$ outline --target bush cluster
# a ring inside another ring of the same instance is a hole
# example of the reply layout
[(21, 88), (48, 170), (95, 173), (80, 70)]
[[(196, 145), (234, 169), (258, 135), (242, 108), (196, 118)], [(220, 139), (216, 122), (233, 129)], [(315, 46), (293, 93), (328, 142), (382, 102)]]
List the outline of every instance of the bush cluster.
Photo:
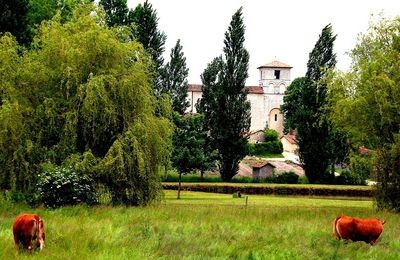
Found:
[(81, 203), (93, 204), (97, 203), (95, 190), (92, 185), (92, 180), (88, 177), (77, 173), (70, 168), (58, 167), (51, 167), (51, 168), (44, 170), (38, 177), (37, 189), (39, 193), (39, 199), (47, 208), (55, 208), (66, 205), (75, 205)]
[(335, 178), (334, 184), (343, 185), (365, 185), (366, 179), (350, 171), (346, 171), (348, 170), (341, 172), (341, 174)]
[(283, 146), (281, 142), (279, 141), (269, 141), (271, 142), (253, 143), (248, 143), (247, 146), (247, 154), (250, 155), (270, 154), (281, 154), (283, 151)]

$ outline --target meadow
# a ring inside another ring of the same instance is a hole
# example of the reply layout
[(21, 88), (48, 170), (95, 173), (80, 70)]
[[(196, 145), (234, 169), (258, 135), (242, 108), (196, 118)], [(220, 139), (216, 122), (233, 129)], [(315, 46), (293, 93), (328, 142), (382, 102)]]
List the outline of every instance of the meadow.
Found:
[[(181, 192), (182, 200), (176, 200), (176, 191), (166, 191), (164, 200), (160, 204), (147, 207), (119, 207), (103, 206), (89, 207), (82, 205), (51, 210), (43, 209), (32, 209), (22, 204), (16, 204), (6, 201), (0, 201), (0, 259), (31, 258), (26, 252), (18, 254), (14, 248), (11, 228), (14, 218), (22, 212), (36, 212), (44, 219), (46, 232), (46, 246), (43, 252), (33, 252), (34, 258), (43, 259), (206, 259), (214, 258), (221, 259), (400, 259), (400, 215), (392, 213), (374, 210), (372, 201), (348, 199), (304, 197), (262, 196), (252, 195), (248, 197), (248, 207), (245, 206), (245, 198), (235, 198), (231, 195), (194, 192)], [(349, 243), (335, 241), (332, 236), (332, 220), (339, 214), (344, 214), (359, 217), (375, 217), (387, 220), (381, 239), (374, 247), (362, 242)]]

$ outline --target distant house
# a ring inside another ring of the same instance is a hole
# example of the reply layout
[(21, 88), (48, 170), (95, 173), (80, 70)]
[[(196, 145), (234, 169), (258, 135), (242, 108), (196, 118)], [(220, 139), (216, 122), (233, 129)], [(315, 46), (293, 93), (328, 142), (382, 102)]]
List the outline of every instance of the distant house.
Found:
[(284, 151), (296, 154), (298, 154), (298, 147), (296, 137), (294, 134), (287, 134), (283, 136), (282, 136), (280, 140), (281, 140), (283, 147), (283, 149)]
[(252, 171), (250, 173), (252, 177), (256, 179), (268, 177), (272, 176), (274, 174), (278, 174), (286, 172), (293, 172), (300, 176), (304, 176), (304, 170), (299, 166), (289, 162), (285, 161), (269, 160), (270, 161), (265, 160), (255, 159), (248, 159), (243, 162), (250, 167)]
[(260, 161), (252, 163), (253, 175), (252, 177), (255, 179), (263, 178), (272, 176), (275, 168), (276, 168), (275, 166), (270, 163), (266, 161), (262, 160), (263, 161)]

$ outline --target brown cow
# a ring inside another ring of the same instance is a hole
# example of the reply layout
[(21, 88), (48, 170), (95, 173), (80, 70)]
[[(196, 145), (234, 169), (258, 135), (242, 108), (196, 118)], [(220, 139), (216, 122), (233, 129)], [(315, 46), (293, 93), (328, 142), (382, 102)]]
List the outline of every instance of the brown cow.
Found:
[(15, 220), (13, 225), (13, 229), (14, 241), (17, 248), (19, 251), (20, 244), (30, 252), (30, 254), (33, 249), (32, 240), (36, 239), (36, 246), (40, 248), (41, 251), (44, 247), (45, 236), (44, 225), (43, 220), (36, 214), (25, 214), (18, 216)]
[(372, 245), (375, 244), (382, 232), (383, 226), (386, 222), (378, 219), (372, 218), (364, 219), (358, 218), (354, 218), (347, 216), (337, 216), (333, 223), (333, 232), (335, 240), (343, 239), (353, 241), (363, 241)]

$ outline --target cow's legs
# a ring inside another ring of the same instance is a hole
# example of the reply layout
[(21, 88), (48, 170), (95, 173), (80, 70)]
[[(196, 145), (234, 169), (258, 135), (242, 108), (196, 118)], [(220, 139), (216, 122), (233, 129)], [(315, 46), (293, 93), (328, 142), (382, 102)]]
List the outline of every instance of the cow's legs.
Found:
[(14, 235), (14, 239), (15, 245), (19, 253), (20, 246), (20, 242), (18, 236), (19, 235)]
[(31, 253), (33, 249), (32, 237), (30, 236), (28, 236), (25, 241), (25, 243), (27, 247), (29, 253)]

